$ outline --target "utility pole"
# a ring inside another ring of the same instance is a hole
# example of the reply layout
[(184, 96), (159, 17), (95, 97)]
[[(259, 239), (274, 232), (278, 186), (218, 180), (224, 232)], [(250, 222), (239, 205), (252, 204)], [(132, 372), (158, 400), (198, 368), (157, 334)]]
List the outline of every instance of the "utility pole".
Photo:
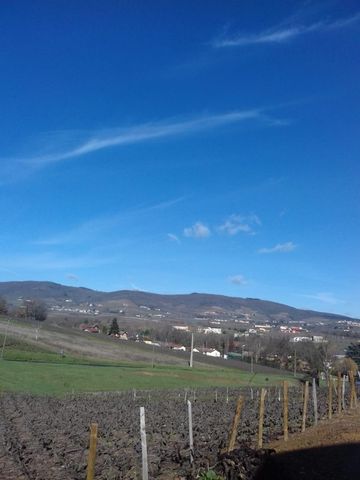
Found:
[(193, 356), (194, 340), (194, 335), (192, 332), (191, 337), (191, 344), (190, 359), (190, 363), (189, 365), (191, 369), (193, 366)]

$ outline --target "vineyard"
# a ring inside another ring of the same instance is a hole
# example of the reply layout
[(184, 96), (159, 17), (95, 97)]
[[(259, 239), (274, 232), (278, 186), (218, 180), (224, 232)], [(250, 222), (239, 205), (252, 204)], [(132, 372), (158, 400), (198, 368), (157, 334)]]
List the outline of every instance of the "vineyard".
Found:
[[(4, 479), (13, 480), (33, 479), (42, 480), (82, 480), (86, 478), (89, 444), (89, 427), (92, 422), (98, 423), (98, 435), (95, 468), (95, 478), (100, 480), (131, 479), (142, 478), (142, 447), (140, 435), (139, 407), (144, 407), (145, 412), (149, 478), (165, 479), (178, 477), (193, 478), (200, 472), (217, 467), (229, 478), (241, 478), (231, 476), (229, 470), (236, 468), (235, 462), (224, 459), (221, 455), (227, 445), (231, 425), (239, 395), (243, 396), (244, 402), (236, 442), (246, 451), (245, 445), (256, 448), (259, 440), (258, 436), (260, 391), (248, 388), (241, 390), (224, 389), (136, 392), (85, 395), (62, 398), (7, 394), (1, 395), (0, 446), (0, 460)], [(283, 389), (278, 387), (267, 388), (264, 405), (263, 443), (283, 435)], [(304, 387), (289, 387), (288, 428), (290, 433), (302, 430)], [(317, 388), (318, 419), (328, 417), (328, 388)], [(188, 405), (190, 400), (192, 408), (193, 438), (193, 451), (190, 453), (189, 438)], [(306, 418), (306, 426), (312, 425), (316, 417), (312, 403), (309, 399)], [(245, 470), (255, 469), (260, 460), (254, 457)], [(335, 413), (338, 408), (335, 383), (332, 409)], [(350, 399), (347, 391), (344, 400), (347, 409)], [(193, 452), (193, 465), (189, 462)], [(230, 466), (226, 471), (226, 460)]]

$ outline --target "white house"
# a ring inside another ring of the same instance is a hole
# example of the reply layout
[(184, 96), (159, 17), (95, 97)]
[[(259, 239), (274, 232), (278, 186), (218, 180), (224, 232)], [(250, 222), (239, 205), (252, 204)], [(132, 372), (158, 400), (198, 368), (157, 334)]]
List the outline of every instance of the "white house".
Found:
[(186, 351), (186, 347), (182, 345), (175, 345), (177, 346), (173, 346), (172, 349), (172, 350), (177, 351)]
[(189, 326), (183, 325), (179, 325), (171, 327), (176, 330), (185, 331), (189, 331)]
[(208, 334), (220, 334), (222, 333), (222, 329), (221, 328), (211, 327), (206, 327), (205, 329), (204, 327), (203, 333)]
[(219, 351), (215, 349), (211, 349), (211, 351), (205, 352), (205, 355), (213, 357), (220, 357), (221, 355)]

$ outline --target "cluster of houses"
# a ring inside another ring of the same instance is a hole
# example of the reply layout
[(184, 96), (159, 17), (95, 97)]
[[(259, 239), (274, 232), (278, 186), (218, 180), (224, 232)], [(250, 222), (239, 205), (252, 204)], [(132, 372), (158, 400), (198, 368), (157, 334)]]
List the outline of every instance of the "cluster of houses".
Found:
[(85, 323), (81, 323), (79, 327), (83, 332), (91, 333), (95, 333), (96, 334), (100, 333), (100, 328), (98, 324), (90, 325)]
[[(101, 332), (99, 325), (97, 324), (90, 325), (85, 323), (81, 323), (79, 327), (83, 332), (84, 332), (96, 334), (102, 333)], [(117, 338), (121, 340), (127, 340), (129, 339), (127, 331), (121, 330), (117, 334), (113, 334), (110, 336)]]
[[(183, 345), (179, 345), (174, 343), (166, 342), (155, 342), (151, 340), (147, 339), (143, 339), (142, 342), (148, 345), (155, 347), (161, 347), (168, 348), (174, 351), (189, 351), (191, 348), (187, 348)], [(213, 357), (221, 357), (221, 352), (214, 348), (198, 347), (193, 349), (193, 353), (198, 353)], [(89, 325), (89, 324), (82, 323), (79, 327), (83, 332), (98, 334), (101, 332), (100, 328), (98, 324)], [(118, 334), (113, 334), (111, 336), (120, 340), (130, 340), (127, 331), (120, 330)], [(177, 329), (188, 331), (189, 327), (176, 326)], [(139, 335), (137, 335), (135, 341), (139, 342), (140, 340)]]

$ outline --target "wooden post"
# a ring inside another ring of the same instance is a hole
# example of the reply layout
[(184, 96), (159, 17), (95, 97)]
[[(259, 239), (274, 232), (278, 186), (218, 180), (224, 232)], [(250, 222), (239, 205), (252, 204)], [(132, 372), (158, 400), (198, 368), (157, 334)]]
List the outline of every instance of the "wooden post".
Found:
[(259, 414), (258, 435), (258, 447), (262, 449), (263, 443), (263, 431), (264, 411), (264, 405), (265, 403), (266, 389), (262, 387), (261, 391), (259, 407)]
[(215, 402), (217, 402), (218, 398), (217, 392), (217, 388), (215, 391)]
[(357, 393), (355, 380), (353, 377), (354, 385), (353, 393), (354, 397), (354, 408), (357, 408), (358, 405), (357, 400)]
[(346, 410), (345, 399), (346, 381), (345, 375), (343, 375), (342, 382), (342, 407), (344, 411)]
[(187, 401), (187, 389), (185, 389), (184, 400), (185, 405)]
[(316, 380), (314, 377), (312, 380), (312, 393), (313, 399), (314, 417), (314, 424), (317, 425), (318, 423), (318, 410), (317, 395), (316, 384)]
[(233, 451), (235, 444), (238, 426), (240, 419), (242, 409), (244, 402), (244, 397), (240, 395), (238, 399), (236, 409), (231, 428), (228, 440), (228, 445), (227, 452)]
[(283, 417), (284, 437), (284, 441), (288, 441), (288, 382), (284, 380), (283, 385)]
[(140, 407), (140, 432), (141, 436), (142, 458), (142, 480), (148, 480), (148, 469), (147, 448), (146, 434), (145, 421), (145, 411), (144, 407)]
[(342, 397), (341, 390), (341, 374), (342, 373), (338, 372), (337, 393), (338, 409), (338, 413), (340, 414), (342, 410), (341, 401), (341, 395)]
[(351, 370), (350, 372), (349, 370), (348, 375), (350, 387), (350, 398), (349, 405), (350, 409), (354, 408), (353, 403), (353, 387), (352, 382), (353, 384), (353, 378)]
[(332, 380), (331, 376), (329, 376), (328, 387), (328, 419), (331, 419), (332, 417)]
[(93, 480), (94, 478), (95, 464), (96, 450), (97, 440), (98, 424), (96, 423), (92, 423), (90, 427), (90, 442), (88, 458), (86, 480)]
[(301, 431), (304, 432), (306, 428), (306, 424), (307, 410), (309, 394), (309, 382), (307, 381), (305, 382), (304, 393), (303, 407), (302, 422), (302, 426)]
[(229, 389), (227, 386), (226, 395), (226, 402), (228, 405), (229, 399)]
[(351, 371), (349, 371), (348, 376), (349, 374), (350, 388), (350, 408), (354, 408), (357, 406), (356, 387), (355, 389), (354, 373)]
[(188, 412), (189, 432), (189, 438), (190, 458), (190, 464), (192, 465), (194, 461), (194, 456), (193, 437), (193, 433), (192, 414), (192, 406), (190, 400), (188, 400)]
[(191, 348), (190, 357), (190, 361), (189, 365), (191, 369), (193, 366), (193, 357), (194, 341), (194, 335), (192, 332), (191, 337)]
[(4, 351), (6, 344), (7, 336), (10, 323), (10, 317), (8, 317), (8, 319), (4, 336), (4, 338), (1, 353), (1, 359), (3, 359), (4, 355)]

